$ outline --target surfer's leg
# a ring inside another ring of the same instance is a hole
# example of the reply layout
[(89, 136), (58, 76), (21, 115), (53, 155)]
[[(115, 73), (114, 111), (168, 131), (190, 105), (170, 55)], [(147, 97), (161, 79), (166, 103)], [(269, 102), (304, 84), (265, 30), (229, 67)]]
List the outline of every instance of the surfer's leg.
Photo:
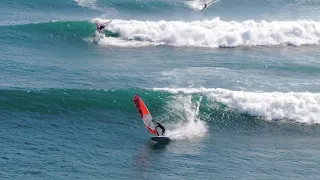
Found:
[(162, 131), (162, 135), (166, 134), (165, 133), (165, 129), (162, 125), (162, 127), (160, 127)]

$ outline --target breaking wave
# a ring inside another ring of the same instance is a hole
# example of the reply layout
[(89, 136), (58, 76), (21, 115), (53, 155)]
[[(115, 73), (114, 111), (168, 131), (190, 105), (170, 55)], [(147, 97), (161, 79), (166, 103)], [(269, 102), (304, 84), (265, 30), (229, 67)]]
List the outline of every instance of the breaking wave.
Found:
[[(222, 47), (255, 46), (295, 45), (293, 46), (320, 44), (320, 23), (316, 21), (303, 20), (291, 21), (259, 21), (249, 20), (240, 22), (234, 21), (223, 21), (217, 18), (211, 20), (195, 21), (185, 22), (187, 21), (148, 21), (126, 20), (114, 20), (106, 27), (108, 31), (119, 34), (119, 38), (126, 41), (139, 41), (143, 43), (149, 42), (151, 44), (164, 44), (174, 46), (209, 47), (213, 48)], [(96, 20), (103, 21), (109, 21), (104, 19), (93, 19), (94, 23)], [(118, 42), (119, 47), (124, 42)], [(106, 42), (108, 39), (104, 39)]]
[(259, 116), (267, 120), (280, 120), (284, 119), (293, 120), (302, 123), (314, 124), (315, 123), (320, 124), (320, 93), (298, 92), (291, 92), (287, 93), (279, 92), (255, 92), (235, 91), (224, 89), (210, 89), (202, 88), (186, 89), (160, 88), (155, 90), (159, 90), (177, 94), (179, 93), (192, 94), (201, 94), (207, 97), (209, 100), (221, 103), (234, 110), (238, 112), (248, 114), (251, 116)]
[[(179, 122), (188, 127), (195, 126), (205, 127), (205, 122), (209, 122), (216, 118), (226, 118), (224, 114), (230, 114), (230, 116), (243, 116), (260, 117), (265, 120), (269, 121), (278, 120), (290, 120), (301, 123), (316, 124), (320, 124), (320, 93), (298, 92), (257, 92), (235, 91), (226, 89), (212, 88), (154, 88), (152, 89), (134, 89), (112, 90), (105, 90), (93, 89), (89, 90), (83, 89), (50, 89), (28, 90), (1, 89), (0, 101), (1, 110), (12, 111), (34, 112), (43, 114), (67, 114), (71, 112), (99, 110), (117, 110), (129, 113), (136, 113), (132, 101), (133, 94), (137, 93), (141, 96), (154, 116), (166, 122)], [(194, 133), (202, 135), (203, 131)]]

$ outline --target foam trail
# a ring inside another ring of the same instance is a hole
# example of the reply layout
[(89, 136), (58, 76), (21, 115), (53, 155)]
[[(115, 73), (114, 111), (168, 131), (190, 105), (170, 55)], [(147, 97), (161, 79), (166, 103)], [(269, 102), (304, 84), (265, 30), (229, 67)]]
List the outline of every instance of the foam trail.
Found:
[(191, 96), (186, 97), (182, 96), (177, 96), (174, 102), (170, 102), (169, 106), (170, 106), (168, 111), (171, 112), (178, 113), (177, 116), (185, 119), (178, 120), (178, 123), (174, 125), (170, 128), (167, 129), (166, 135), (170, 137), (172, 139), (191, 139), (196, 137), (200, 137), (204, 136), (207, 131), (207, 128), (205, 123), (198, 118), (200, 103), (202, 99), (201, 97), (195, 104), (191, 101)]
[(95, 43), (99, 43), (101, 39), (105, 38), (105, 34), (101, 34), (96, 30), (94, 34), (93, 41)]
[(310, 124), (320, 124), (320, 93), (298, 92), (291, 92), (287, 93), (277, 92), (256, 92), (234, 91), (229, 90), (225, 89), (220, 89), (194, 88), (188, 89), (180, 88), (182, 89), (164, 88), (158, 88), (153, 90), (158, 90), (167, 91), (173, 93), (184, 93), (188, 94), (197, 93), (202, 94), (206, 96), (213, 101), (220, 102), (226, 105), (231, 108), (236, 110), (240, 112), (249, 114), (253, 116), (258, 116), (263, 117), (267, 120), (272, 120), (287, 119), (294, 120), (298, 122)]
[(151, 46), (155, 46), (163, 44), (163, 43), (152, 42), (144, 41), (138, 41), (134, 40), (128, 41), (120, 38), (108, 37), (104, 37), (99, 40), (99, 44), (107, 46), (111, 46), (126, 47), (138, 47)]
[(320, 22), (306, 20), (294, 21), (274, 21), (270, 22), (264, 21), (258, 21), (250, 20), (241, 22), (231, 21), (222, 21), (218, 18), (211, 20), (185, 22), (183, 21), (157, 21), (118, 20), (114, 20), (105, 28), (109, 31), (120, 34), (119, 38), (128, 41), (132, 40), (177, 46), (217, 47), (227, 47), (248, 46), (265, 45), (269, 46), (274, 45), (293, 45), (320, 44)]

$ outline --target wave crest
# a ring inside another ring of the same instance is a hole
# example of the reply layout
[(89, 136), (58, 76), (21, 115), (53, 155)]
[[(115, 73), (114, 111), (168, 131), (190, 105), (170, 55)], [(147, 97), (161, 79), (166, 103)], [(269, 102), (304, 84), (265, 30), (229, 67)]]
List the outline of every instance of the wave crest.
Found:
[(291, 92), (287, 93), (277, 92), (256, 92), (234, 91), (229, 90), (225, 89), (213, 89), (199, 88), (183, 89), (160, 88), (154, 90), (159, 90), (166, 91), (172, 93), (179, 93), (194, 94), (192, 93), (202, 94), (213, 101), (219, 102), (241, 113), (245, 113), (254, 116), (258, 116), (262, 117), (267, 120), (276, 120), (287, 119), (296, 121), (302, 123), (315, 124), (313, 123), (320, 124), (320, 93), (298, 92)]

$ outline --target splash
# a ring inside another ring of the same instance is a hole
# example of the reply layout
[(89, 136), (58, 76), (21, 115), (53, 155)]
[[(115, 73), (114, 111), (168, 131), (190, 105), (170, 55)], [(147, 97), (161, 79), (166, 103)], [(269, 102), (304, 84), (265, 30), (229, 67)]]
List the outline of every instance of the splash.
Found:
[(106, 46), (110, 46), (127, 47), (138, 47), (151, 46), (155, 46), (163, 44), (163, 43), (152, 42), (146, 41), (140, 41), (132, 40), (128, 41), (123, 39), (111, 37), (107, 37), (103, 36), (104, 37), (99, 40), (99, 44)]
[(100, 33), (96, 30), (94, 34), (93, 41), (93, 42), (98, 44), (100, 41), (100, 40), (105, 38), (105, 34), (102, 34)]
[(168, 113), (169, 112), (175, 113), (178, 117), (182, 118), (177, 120), (178, 123), (171, 126), (171, 128), (169, 125), (168, 131), (167, 129), (166, 135), (170, 137), (172, 139), (190, 139), (204, 136), (207, 131), (207, 127), (205, 123), (198, 118), (199, 112), (200, 103), (202, 99), (202, 97), (200, 97), (200, 99), (194, 103), (191, 96), (177, 96), (174, 101), (175, 102), (170, 102), (168, 109)]

